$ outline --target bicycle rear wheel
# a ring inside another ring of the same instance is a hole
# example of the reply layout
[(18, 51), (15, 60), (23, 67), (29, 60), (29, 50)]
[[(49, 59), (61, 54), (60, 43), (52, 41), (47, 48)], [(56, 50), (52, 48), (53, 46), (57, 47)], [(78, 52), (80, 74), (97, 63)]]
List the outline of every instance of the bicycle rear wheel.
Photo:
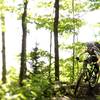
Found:
[[(93, 65), (93, 70), (91, 74), (91, 76), (89, 80), (89, 85), (90, 87), (95, 87), (95, 85), (98, 83), (98, 79), (99, 79), (99, 69), (96, 68), (95, 65)], [(98, 68), (99, 68), (99, 65)], [(96, 73), (96, 72), (98, 72)], [(98, 70), (98, 71), (97, 71)]]
[(93, 75), (95, 76), (92, 75), (89, 81), (89, 85), (91, 88), (95, 87), (98, 82), (99, 77), (99, 73), (98, 75)]

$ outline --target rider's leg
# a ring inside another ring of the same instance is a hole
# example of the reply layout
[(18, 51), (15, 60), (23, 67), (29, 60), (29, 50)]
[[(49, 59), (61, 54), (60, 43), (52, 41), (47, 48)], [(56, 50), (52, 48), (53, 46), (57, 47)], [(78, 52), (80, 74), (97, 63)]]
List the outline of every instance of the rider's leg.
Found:
[(99, 70), (99, 66), (96, 62), (94, 70), (95, 74), (98, 74)]
[(88, 63), (87, 60), (84, 60), (83, 65), (83, 70), (86, 70), (87, 64)]
[(85, 73), (86, 78), (85, 76), (85, 82), (88, 81), (87, 68), (88, 61), (86, 60), (84, 60), (83, 65), (83, 70)]

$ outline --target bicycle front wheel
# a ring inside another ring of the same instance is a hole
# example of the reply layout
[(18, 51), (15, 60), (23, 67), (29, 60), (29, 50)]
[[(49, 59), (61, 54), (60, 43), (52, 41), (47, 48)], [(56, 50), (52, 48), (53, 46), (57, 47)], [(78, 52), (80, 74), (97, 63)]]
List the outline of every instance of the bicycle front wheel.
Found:
[(77, 96), (80, 95), (80, 96), (84, 94), (85, 94), (85, 90), (84, 90), (83, 86), (86, 85), (87, 73), (88, 72), (82, 72), (84, 73), (80, 73), (82, 74), (80, 75), (76, 85), (74, 93), (76, 97)]

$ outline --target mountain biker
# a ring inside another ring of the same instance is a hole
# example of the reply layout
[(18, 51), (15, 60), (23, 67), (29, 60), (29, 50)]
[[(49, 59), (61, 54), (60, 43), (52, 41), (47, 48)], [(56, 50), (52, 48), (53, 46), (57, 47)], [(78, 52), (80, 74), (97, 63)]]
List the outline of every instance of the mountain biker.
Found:
[[(95, 77), (99, 71), (99, 64), (100, 62), (98, 62), (100, 58), (100, 44), (97, 42), (89, 42), (85, 44), (87, 45), (86, 46), (87, 48), (84, 53), (88, 53), (90, 55), (84, 60), (83, 65), (84, 70), (87, 66), (87, 64), (91, 64), (93, 61), (95, 64), (95, 75), (96, 73)], [(79, 60), (79, 57), (75, 58), (78, 60)]]
[(96, 67), (95, 73), (96, 75), (99, 71), (99, 64), (97, 62), (99, 58), (98, 58), (100, 55), (100, 49), (99, 51), (100, 44), (96, 42), (93, 42), (85, 44), (87, 45), (87, 50), (85, 51), (89, 53), (89, 57), (86, 58), (86, 60), (84, 60), (83, 67), (87, 66), (87, 64), (89, 64), (93, 62), (95, 62), (95, 69)]
[[(83, 51), (85, 52), (83, 52), (79, 55), (80, 56), (75, 58), (81, 62), (81, 59), (79, 57), (85, 53), (87, 53), (88, 54), (84, 61), (82, 59), (83, 63), (83, 71), (81, 72), (76, 85), (74, 93), (76, 97), (77, 96), (81, 94), (79, 93), (82, 93), (82, 89), (80, 85), (81, 85), (87, 82), (89, 83), (89, 88), (87, 92), (87, 94), (91, 95), (95, 95), (94, 94), (93, 90), (98, 80), (99, 74), (99, 64), (100, 62), (98, 62), (100, 58), (100, 44), (97, 42), (87, 42), (89, 43), (85, 43), (86, 50)], [(88, 65), (90, 65), (89, 67), (88, 69)]]

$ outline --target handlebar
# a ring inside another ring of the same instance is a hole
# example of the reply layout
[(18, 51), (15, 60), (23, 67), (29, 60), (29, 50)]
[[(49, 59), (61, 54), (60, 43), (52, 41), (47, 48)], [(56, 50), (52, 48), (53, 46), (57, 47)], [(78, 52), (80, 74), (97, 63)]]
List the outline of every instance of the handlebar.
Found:
[(75, 59), (79, 61), (81, 59), (79, 57), (75, 57), (77, 58)]

